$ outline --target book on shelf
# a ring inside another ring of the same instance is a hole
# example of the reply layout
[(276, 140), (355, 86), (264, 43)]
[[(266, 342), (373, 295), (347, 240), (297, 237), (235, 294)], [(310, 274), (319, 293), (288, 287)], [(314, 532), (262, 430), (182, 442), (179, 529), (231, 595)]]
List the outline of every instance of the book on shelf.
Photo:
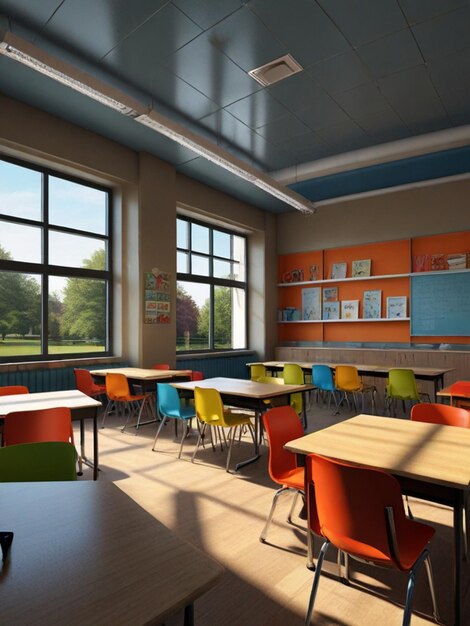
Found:
[(334, 302), (338, 300), (338, 288), (336, 287), (325, 287), (327, 288), (323, 288), (323, 302)]
[(419, 255), (414, 255), (412, 258), (412, 269), (413, 273), (428, 271), (430, 270), (430, 255), (424, 254)]
[(342, 262), (340, 263), (333, 263), (331, 269), (331, 279), (343, 279), (346, 277), (347, 269), (347, 264), (346, 262)]
[(342, 300), (341, 303), (341, 319), (351, 320), (359, 318), (359, 300)]
[(371, 274), (371, 259), (366, 259), (364, 260), (356, 260), (352, 261), (352, 277), (369, 277)]
[(393, 319), (394, 318), (407, 318), (407, 296), (388, 296), (387, 299), (387, 318)]
[(382, 303), (382, 290), (366, 290), (363, 294), (363, 319), (381, 319)]
[(333, 301), (329, 302), (323, 302), (323, 320), (335, 320), (340, 319), (340, 303), (337, 301)]
[(302, 320), (321, 320), (321, 287), (315, 287), (311, 288), (302, 288)]
[(458, 270), (467, 268), (467, 254), (448, 254), (447, 257), (447, 264), (449, 270)]
[(447, 270), (448, 268), (447, 262), (447, 258), (445, 254), (434, 254), (432, 255), (431, 256), (431, 271), (438, 271)]

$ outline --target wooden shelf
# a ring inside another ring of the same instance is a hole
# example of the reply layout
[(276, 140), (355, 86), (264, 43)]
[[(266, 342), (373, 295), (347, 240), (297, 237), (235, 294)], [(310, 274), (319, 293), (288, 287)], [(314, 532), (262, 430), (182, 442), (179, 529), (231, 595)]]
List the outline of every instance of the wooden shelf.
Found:
[(373, 319), (365, 318), (353, 319), (349, 319), (309, 320), (278, 320), (277, 324), (278, 323), (287, 324), (297, 324), (301, 323), (305, 324), (320, 323), (350, 323), (365, 322), (369, 323), (380, 322), (401, 322), (410, 321), (410, 317), (405, 318), (377, 318)]
[[(380, 275), (365, 277), (348, 277), (341, 279), (326, 279), (314, 281), (309, 281), (286, 283), (278, 283), (277, 287), (304, 286), (337, 283), (342, 283), (360, 281), (365, 281), (386, 279), (403, 278), (410, 277), (410, 273), (400, 274)], [(440, 272), (420, 272), (419, 274), (431, 273), (435, 274)], [(454, 272), (461, 271), (470, 271), (470, 270), (457, 270)], [(440, 273), (450, 273), (448, 271)]]

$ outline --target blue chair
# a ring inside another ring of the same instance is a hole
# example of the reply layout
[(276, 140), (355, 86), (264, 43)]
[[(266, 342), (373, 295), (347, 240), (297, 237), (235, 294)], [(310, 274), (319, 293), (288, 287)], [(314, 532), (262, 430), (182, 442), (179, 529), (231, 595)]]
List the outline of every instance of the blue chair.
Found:
[(339, 411), (339, 405), (336, 393), (340, 391), (335, 386), (332, 372), (330, 366), (319, 364), (312, 365), (312, 384), (317, 388), (317, 402), (318, 400), (318, 392), (324, 392), (328, 393), (328, 410), (330, 407), (332, 397), (334, 399), (337, 411)]
[[(154, 452), (157, 440), (164, 425), (168, 418), (176, 420), (181, 420), (186, 426), (183, 430), (178, 457), (181, 457), (184, 441), (189, 432), (191, 421), (196, 415), (194, 406), (181, 406), (180, 400), (177, 390), (169, 384), (165, 383), (157, 383), (157, 411), (161, 419), (161, 421), (155, 437), (152, 449)], [(178, 424), (175, 421), (175, 426)]]

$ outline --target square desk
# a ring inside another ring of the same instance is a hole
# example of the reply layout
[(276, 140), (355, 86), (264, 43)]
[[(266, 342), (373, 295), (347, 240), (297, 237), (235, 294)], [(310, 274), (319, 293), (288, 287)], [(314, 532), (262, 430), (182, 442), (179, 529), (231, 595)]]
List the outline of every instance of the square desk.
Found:
[(91, 370), (90, 372), (93, 377), (103, 378), (109, 373), (119, 373), (125, 375), (131, 386), (138, 385), (148, 392), (148, 390), (155, 391), (155, 383), (161, 381), (172, 381), (180, 379), (186, 380), (191, 378), (192, 370), (163, 370), (130, 367), (116, 368)]
[[(236, 464), (236, 470), (255, 461), (260, 457), (259, 446), (261, 414), (267, 409), (263, 401), (275, 398), (284, 399), (287, 405), (291, 394), (296, 393), (305, 393), (315, 388), (311, 385), (283, 385), (264, 383), (243, 379), (217, 377), (199, 381), (179, 382), (170, 384), (182, 392), (188, 392), (193, 396), (195, 387), (210, 388), (216, 389), (220, 394), (224, 404), (231, 406), (253, 410), (255, 414), (255, 456), (249, 460)], [(305, 410), (306, 403), (304, 397), (303, 405)]]
[(401, 484), (403, 493), (453, 507), (454, 545), (454, 618), (456, 626), (461, 623), (461, 572), (462, 550), (461, 539), (464, 496), (470, 485), (470, 431), (466, 429), (370, 415), (359, 415), (340, 423), (289, 442), (285, 446), (288, 450), (303, 456), (313, 453), (383, 470), (395, 476)]
[(5, 396), (0, 396), (0, 419), (9, 413), (19, 411), (23, 411), (45, 409), (57, 407), (68, 407), (71, 411), (71, 419), (80, 421), (80, 435), (81, 457), (86, 464), (91, 465), (85, 455), (85, 442), (84, 419), (93, 419), (93, 479), (97, 481), (98, 473), (98, 445), (97, 412), (102, 403), (94, 399), (77, 390), (67, 390), (65, 391), (46, 392), (23, 394), (17, 394)]
[(8, 558), (1, 570), (0, 624), (33, 624), (37, 626), (95, 626), (110, 625), (114, 626), (160, 624), (180, 610), (185, 610), (185, 626), (193, 624), (193, 602), (216, 584), (223, 574), (223, 568), (206, 554), (182, 540), (143, 509), (111, 482), (78, 481), (80, 482), (0, 483), (0, 529), (15, 532)]

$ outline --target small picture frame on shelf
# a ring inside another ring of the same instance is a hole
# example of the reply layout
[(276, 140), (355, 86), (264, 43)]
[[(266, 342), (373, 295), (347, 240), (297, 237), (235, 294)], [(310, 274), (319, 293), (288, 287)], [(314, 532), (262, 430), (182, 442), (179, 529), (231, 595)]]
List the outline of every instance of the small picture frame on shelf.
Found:
[(457, 270), (466, 269), (467, 265), (467, 254), (447, 254), (447, 266), (450, 271)]
[(331, 279), (342, 279), (346, 278), (347, 268), (347, 264), (346, 262), (342, 262), (340, 263), (333, 263), (331, 269)]
[(381, 319), (382, 290), (366, 290), (363, 294), (363, 319)]
[(320, 279), (319, 265), (314, 264), (309, 267), (309, 280), (312, 281), (316, 281)]
[(323, 302), (336, 302), (338, 299), (338, 288), (336, 287), (326, 287), (328, 288), (323, 288)]
[(321, 287), (314, 287), (312, 288), (302, 288), (302, 320), (321, 320)]
[(407, 318), (407, 296), (388, 296), (387, 299), (387, 319), (403, 318)]
[(371, 273), (371, 259), (366, 259), (364, 260), (356, 260), (352, 261), (352, 277), (370, 277)]
[(341, 303), (341, 319), (350, 320), (359, 319), (359, 300), (342, 300)]
[(323, 302), (323, 320), (336, 320), (340, 319), (340, 303), (337, 301), (332, 301), (328, 302)]

